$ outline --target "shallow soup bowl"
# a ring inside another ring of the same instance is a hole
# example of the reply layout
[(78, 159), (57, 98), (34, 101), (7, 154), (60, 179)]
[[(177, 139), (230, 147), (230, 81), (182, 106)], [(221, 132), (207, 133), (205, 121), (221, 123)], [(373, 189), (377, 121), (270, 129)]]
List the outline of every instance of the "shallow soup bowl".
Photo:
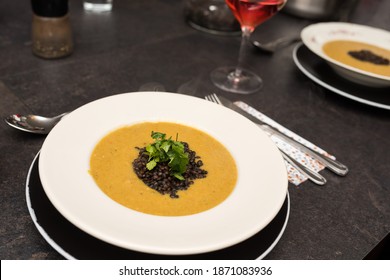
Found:
[[(115, 95), (94, 101), (77, 109), (64, 118), (50, 133), (43, 144), (39, 161), (39, 173), (44, 190), (51, 202), (64, 217), (80, 229), (101, 240), (120, 247), (141, 252), (172, 255), (204, 253), (224, 248), (238, 243), (256, 234), (269, 224), (281, 208), (286, 197), (288, 180), (284, 162), (275, 145), (256, 125), (240, 115), (230, 110), (199, 98), (174, 93), (152, 92), (134, 92)], [(91, 154), (95, 146), (104, 136), (118, 128), (144, 122), (172, 122), (196, 128), (210, 135), (224, 145), (234, 158), (238, 172), (237, 183), (232, 192), (223, 202), (208, 210), (196, 214), (181, 216), (161, 216), (142, 213), (126, 207), (114, 201), (102, 192), (88, 172)]]

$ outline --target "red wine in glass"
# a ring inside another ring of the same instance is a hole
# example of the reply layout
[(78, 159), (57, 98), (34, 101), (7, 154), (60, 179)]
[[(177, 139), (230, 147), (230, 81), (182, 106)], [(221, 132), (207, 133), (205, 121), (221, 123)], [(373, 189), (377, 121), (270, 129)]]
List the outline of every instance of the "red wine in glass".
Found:
[(244, 55), (246, 45), (249, 41), (250, 35), (258, 25), (262, 23), (274, 15), (283, 7), (287, 0), (225, 0), (227, 4), (240, 24), (242, 32), (242, 38), (239, 56), (238, 67), (224, 67), (214, 70), (211, 74), (211, 79), (216, 86), (224, 90), (231, 92), (245, 94), (256, 92), (262, 88), (263, 83), (260, 77), (254, 73), (241, 67), (243, 55)]
[(242, 28), (248, 28), (252, 32), (255, 28), (257, 26), (271, 17), (280, 10), (283, 6), (285, 2), (284, 0), (272, 0), (262, 1), (240, 0), (226, 0), (226, 2), (232, 11), (237, 20), (240, 22)]

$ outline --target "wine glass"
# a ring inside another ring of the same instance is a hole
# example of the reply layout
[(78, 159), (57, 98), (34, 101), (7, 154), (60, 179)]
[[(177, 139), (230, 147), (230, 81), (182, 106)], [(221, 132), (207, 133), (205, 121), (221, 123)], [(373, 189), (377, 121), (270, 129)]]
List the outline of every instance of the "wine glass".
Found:
[(257, 91), (261, 89), (263, 85), (262, 79), (256, 74), (249, 70), (243, 68), (242, 66), (247, 44), (249, 43), (250, 36), (257, 26), (278, 12), (283, 7), (287, 0), (225, 0), (227, 4), (241, 25), (242, 35), (241, 44), (239, 53), (238, 64), (236, 67), (221, 67), (214, 70), (211, 74), (211, 80), (217, 87), (230, 92), (244, 94), (249, 94)]

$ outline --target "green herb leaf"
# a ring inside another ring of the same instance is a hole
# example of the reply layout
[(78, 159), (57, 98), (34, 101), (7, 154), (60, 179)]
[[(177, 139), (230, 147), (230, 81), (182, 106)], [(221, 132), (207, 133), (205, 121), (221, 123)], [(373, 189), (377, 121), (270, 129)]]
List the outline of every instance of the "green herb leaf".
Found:
[(166, 134), (158, 132), (154, 132), (152, 131), (151, 137), (154, 139), (159, 139), (164, 140), (166, 135)]
[(184, 180), (186, 179), (179, 173), (173, 173), (172, 175), (178, 179), (183, 181)]
[(146, 166), (148, 170), (152, 170), (157, 164), (158, 163), (154, 160), (149, 161), (146, 165)]
[(170, 141), (165, 141), (161, 144), (160, 148), (161, 146), (161, 149), (165, 151), (165, 153), (169, 153), (168, 152), (171, 147), (171, 145)]
[(159, 132), (153, 132), (152, 130), (151, 137), (156, 140), (154, 143), (150, 144), (146, 147), (146, 152), (149, 156), (149, 161), (146, 166), (148, 170), (152, 170), (156, 166), (158, 162), (168, 162), (168, 165), (170, 168), (172, 176), (173, 176), (180, 180), (185, 180), (182, 174), (186, 171), (189, 160), (188, 153), (185, 152), (183, 143), (177, 141), (179, 135), (176, 135), (176, 141), (172, 140), (172, 136), (171, 138), (165, 140), (166, 134)]
[(146, 147), (146, 151), (147, 151), (149, 155), (155, 155), (157, 150), (156, 150), (155, 146), (151, 145), (149, 145)]

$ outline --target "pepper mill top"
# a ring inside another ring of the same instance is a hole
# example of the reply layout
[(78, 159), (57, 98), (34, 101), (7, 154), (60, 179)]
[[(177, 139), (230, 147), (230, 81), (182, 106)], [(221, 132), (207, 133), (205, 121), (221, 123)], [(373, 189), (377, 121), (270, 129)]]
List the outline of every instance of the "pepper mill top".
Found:
[(32, 8), (33, 11), (36, 15), (44, 17), (60, 17), (65, 16), (68, 12), (68, 0), (31, 0)]

